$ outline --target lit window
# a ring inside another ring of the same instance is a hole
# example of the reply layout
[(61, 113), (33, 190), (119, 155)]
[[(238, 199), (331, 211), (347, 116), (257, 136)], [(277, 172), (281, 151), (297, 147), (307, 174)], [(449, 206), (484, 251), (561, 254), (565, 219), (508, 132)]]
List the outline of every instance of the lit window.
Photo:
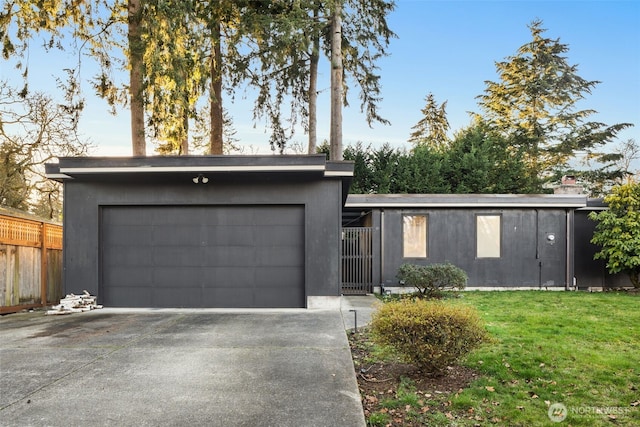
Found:
[(426, 215), (403, 215), (403, 257), (408, 258), (427, 258), (427, 231), (428, 223)]
[(501, 255), (501, 215), (476, 215), (476, 256), (479, 258), (499, 258)]

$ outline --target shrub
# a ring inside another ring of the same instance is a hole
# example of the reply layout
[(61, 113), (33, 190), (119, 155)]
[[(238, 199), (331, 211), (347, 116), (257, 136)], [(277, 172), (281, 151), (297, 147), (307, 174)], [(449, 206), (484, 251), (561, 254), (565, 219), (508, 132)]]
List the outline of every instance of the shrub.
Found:
[(440, 297), (443, 290), (463, 290), (467, 282), (467, 276), (464, 270), (449, 263), (438, 264), (434, 264), (423, 266), (405, 263), (398, 268), (397, 278), (405, 283), (405, 285), (415, 287), (421, 296), (429, 298)]
[(466, 354), (490, 339), (479, 316), (474, 308), (467, 306), (455, 306), (438, 301), (417, 300), (413, 301), (407, 299), (384, 304), (373, 314), (371, 325), (374, 340), (379, 344), (391, 346), (410, 363), (414, 364), (427, 373), (438, 374)]

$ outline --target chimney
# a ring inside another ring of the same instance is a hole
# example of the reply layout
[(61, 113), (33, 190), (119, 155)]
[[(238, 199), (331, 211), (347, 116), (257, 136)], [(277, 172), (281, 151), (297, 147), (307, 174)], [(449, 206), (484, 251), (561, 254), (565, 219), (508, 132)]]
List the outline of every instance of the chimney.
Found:
[(566, 175), (562, 177), (560, 185), (554, 187), (554, 194), (584, 194), (584, 190), (583, 186), (578, 184), (575, 175)]

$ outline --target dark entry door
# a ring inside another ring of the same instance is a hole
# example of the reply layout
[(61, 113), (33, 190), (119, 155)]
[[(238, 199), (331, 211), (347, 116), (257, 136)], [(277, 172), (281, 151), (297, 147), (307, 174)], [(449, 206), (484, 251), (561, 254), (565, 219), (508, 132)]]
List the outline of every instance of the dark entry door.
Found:
[(538, 214), (538, 226), (537, 249), (539, 265), (539, 284), (541, 288), (558, 287), (564, 287), (566, 280), (566, 216), (558, 214), (558, 211), (548, 211), (540, 210)]
[(102, 208), (101, 239), (101, 275), (100, 300), (105, 306), (126, 307), (305, 307), (304, 276), (304, 208), (299, 206), (119, 206)]

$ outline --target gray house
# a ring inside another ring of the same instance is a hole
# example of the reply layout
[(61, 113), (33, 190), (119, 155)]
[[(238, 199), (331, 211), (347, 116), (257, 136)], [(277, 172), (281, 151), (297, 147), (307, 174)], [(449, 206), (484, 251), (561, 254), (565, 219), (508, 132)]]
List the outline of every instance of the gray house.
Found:
[(568, 289), (574, 287), (574, 211), (587, 205), (586, 196), (571, 194), (545, 195), (417, 195), (349, 195), (343, 213), (343, 289), (345, 293), (371, 292), (374, 286), (401, 287), (396, 275), (399, 266), (404, 263), (426, 264), (450, 262), (465, 270), (469, 277), (468, 288), (493, 289)]
[(64, 291), (78, 293), (86, 290), (97, 296), (100, 303), (113, 307), (338, 307), (340, 293), (340, 215), (353, 174), (353, 164), (349, 162), (328, 162), (324, 155), (308, 156), (218, 156), (119, 158), (61, 158), (58, 164), (47, 165), (48, 177), (64, 182)]
[(577, 194), (533, 195), (347, 195), (354, 171), (352, 162), (327, 162), (325, 156), (214, 156), (123, 158), (61, 158), (58, 164), (47, 165), (47, 176), (65, 183), (63, 284), (65, 293), (91, 292), (107, 307), (339, 307), (340, 294), (373, 292), (375, 287), (403, 289), (395, 274), (402, 263), (424, 264), (450, 262), (464, 269), (469, 276), (468, 289), (569, 289), (604, 286), (621, 281), (605, 274), (603, 263), (592, 262), (596, 248), (589, 244), (594, 225), (587, 217), (588, 211), (605, 208)]

